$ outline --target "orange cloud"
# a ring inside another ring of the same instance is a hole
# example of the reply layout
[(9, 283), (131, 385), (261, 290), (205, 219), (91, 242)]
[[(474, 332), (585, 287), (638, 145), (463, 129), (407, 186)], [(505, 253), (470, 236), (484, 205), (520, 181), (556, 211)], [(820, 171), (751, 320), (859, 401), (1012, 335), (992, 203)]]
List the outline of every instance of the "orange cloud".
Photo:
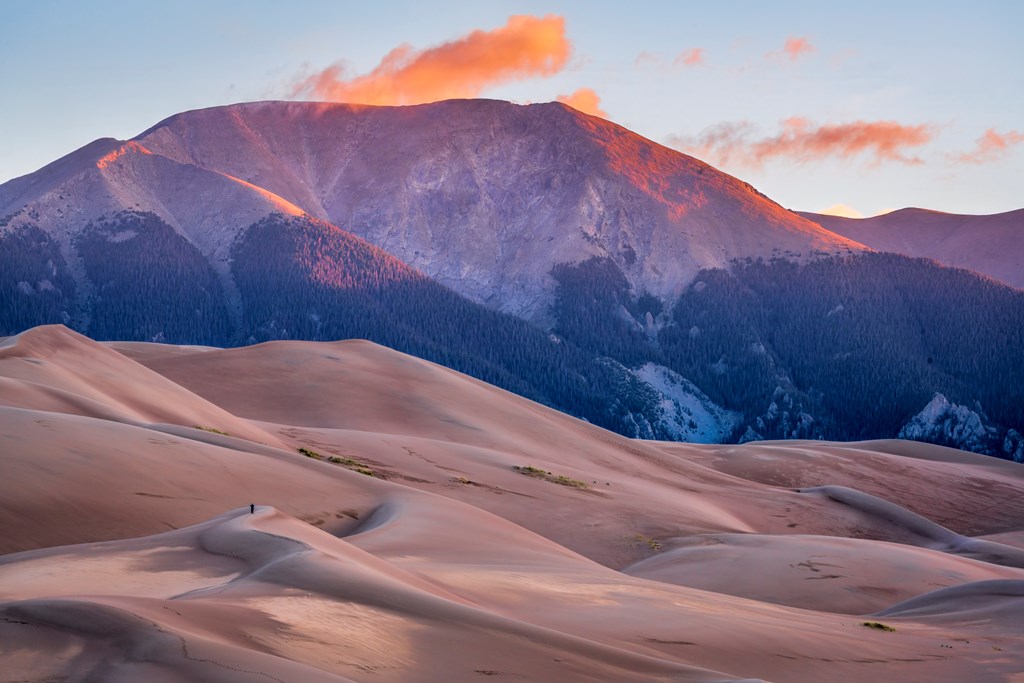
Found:
[(929, 125), (905, 125), (892, 121), (865, 121), (817, 126), (803, 118), (793, 117), (782, 122), (782, 130), (777, 136), (756, 138), (754, 126), (745, 122), (720, 124), (709, 129), (696, 138), (670, 137), (669, 143), (685, 152), (708, 159), (720, 165), (732, 164), (758, 168), (766, 161), (779, 157), (802, 163), (830, 158), (848, 159), (867, 154), (876, 163), (895, 161), (908, 164), (922, 164), (922, 159), (907, 154), (908, 149), (921, 147), (932, 140), (934, 133)]
[(816, 51), (816, 47), (805, 37), (789, 37), (785, 42), (781, 51), (774, 51), (766, 53), (765, 58), (770, 59), (787, 58), (791, 61), (795, 62), (800, 58)]
[(476, 97), (488, 87), (525, 78), (551, 76), (565, 68), (572, 50), (571, 42), (566, 38), (564, 17), (553, 15), (538, 17), (518, 15), (509, 18), (505, 26), (490, 31), (476, 30), (462, 37), (436, 47), (420, 50), (406, 44), (391, 50), (371, 73), (347, 79), (342, 66), (335, 64), (299, 82), (293, 89), (293, 96), (304, 95), (324, 100), (365, 104), (395, 105), (424, 103), (443, 99)]
[(674, 63), (678, 65), (680, 64), (684, 66), (699, 66), (705, 64), (704, 52), (704, 48), (690, 48), (682, 52), (675, 58)]
[(569, 95), (559, 95), (556, 100), (565, 104), (584, 113), (607, 119), (608, 115), (600, 106), (600, 98), (594, 90), (589, 88), (581, 88)]
[(1013, 146), (1024, 142), (1024, 134), (1013, 130), (1003, 133), (998, 133), (994, 128), (989, 128), (983, 135), (976, 140), (976, 148), (970, 152), (952, 156), (953, 159), (959, 162), (980, 164), (995, 161), (1009, 150)]

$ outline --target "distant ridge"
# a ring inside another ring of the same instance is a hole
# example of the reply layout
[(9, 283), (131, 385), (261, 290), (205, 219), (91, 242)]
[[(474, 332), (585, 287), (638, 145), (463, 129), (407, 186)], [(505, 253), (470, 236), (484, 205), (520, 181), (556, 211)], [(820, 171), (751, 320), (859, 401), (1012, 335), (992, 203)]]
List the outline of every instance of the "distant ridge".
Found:
[(1024, 289), (1024, 209), (989, 215), (961, 215), (916, 208), (906, 208), (874, 217), (858, 219), (806, 212), (796, 212), (831, 231), (849, 238), (876, 250), (903, 254), (908, 256), (932, 258), (946, 265), (972, 270), (1005, 283), (1018, 289)]

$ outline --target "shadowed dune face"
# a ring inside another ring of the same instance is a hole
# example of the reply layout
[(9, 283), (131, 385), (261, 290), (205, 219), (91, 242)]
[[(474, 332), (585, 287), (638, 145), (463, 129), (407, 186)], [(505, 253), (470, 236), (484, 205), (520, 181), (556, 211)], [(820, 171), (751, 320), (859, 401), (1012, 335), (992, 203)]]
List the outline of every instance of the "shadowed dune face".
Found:
[(0, 530), (0, 645), (0, 680), (65, 679), (184, 681), (468, 681), (501, 678), (542, 681), (690, 681), (1011, 680), (1024, 664), (1019, 655), (1024, 552), (1014, 542), (1024, 528), (1022, 467), (927, 445), (895, 442), (765, 444), (717, 447), (630, 441), (440, 367), (364, 342), (281, 342), (228, 350), (137, 344), (100, 345), (54, 326), (0, 341)]

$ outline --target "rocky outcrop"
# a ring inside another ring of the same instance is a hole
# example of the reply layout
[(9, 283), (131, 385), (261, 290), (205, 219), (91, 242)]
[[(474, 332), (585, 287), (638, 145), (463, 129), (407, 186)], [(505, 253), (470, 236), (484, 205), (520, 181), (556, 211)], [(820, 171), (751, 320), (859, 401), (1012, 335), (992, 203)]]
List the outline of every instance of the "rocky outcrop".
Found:
[(981, 406), (976, 401), (973, 408), (963, 405), (952, 403), (942, 394), (936, 393), (930, 402), (900, 430), (898, 438), (940, 444), (974, 452), (1005, 456), (1018, 461), (1024, 460), (1024, 444), (1016, 430), (1010, 429), (1003, 435), (997, 426), (990, 423)]

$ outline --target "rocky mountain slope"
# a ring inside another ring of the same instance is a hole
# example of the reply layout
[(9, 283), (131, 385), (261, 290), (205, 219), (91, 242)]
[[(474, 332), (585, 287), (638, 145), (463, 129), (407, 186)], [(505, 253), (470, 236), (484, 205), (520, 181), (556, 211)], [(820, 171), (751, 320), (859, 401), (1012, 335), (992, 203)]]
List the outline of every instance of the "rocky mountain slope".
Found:
[(906, 208), (870, 218), (858, 219), (803, 212), (798, 213), (829, 230), (877, 250), (935, 259), (943, 264), (975, 271), (1019, 289), (1024, 289), (1024, 209), (989, 215), (960, 215), (915, 208)]
[(460, 100), (410, 107), (370, 107), (320, 103), (264, 102), (186, 112), (163, 121), (131, 141), (100, 140), (34, 173), (0, 186), (0, 216), (13, 215), (11, 226), (30, 220), (59, 241), (66, 260), (75, 263), (72, 238), (87, 222), (123, 209), (153, 212), (193, 244), (231, 286), (226, 268), (231, 244), (245, 228), (274, 210), (293, 215), (303, 212), (360, 236), (472, 300), (531, 320), (544, 320), (555, 284), (549, 273), (554, 266), (597, 256), (614, 259), (635, 288), (668, 299), (678, 295), (700, 268), (725, 266), (734, 258), (783, 256), (798, 258), (855, 251), (863, 247), (783, 209), (746, 184), (692, 158), (659, 145), (614, 124), (556, 103), (522, 106), (498, 101)]

